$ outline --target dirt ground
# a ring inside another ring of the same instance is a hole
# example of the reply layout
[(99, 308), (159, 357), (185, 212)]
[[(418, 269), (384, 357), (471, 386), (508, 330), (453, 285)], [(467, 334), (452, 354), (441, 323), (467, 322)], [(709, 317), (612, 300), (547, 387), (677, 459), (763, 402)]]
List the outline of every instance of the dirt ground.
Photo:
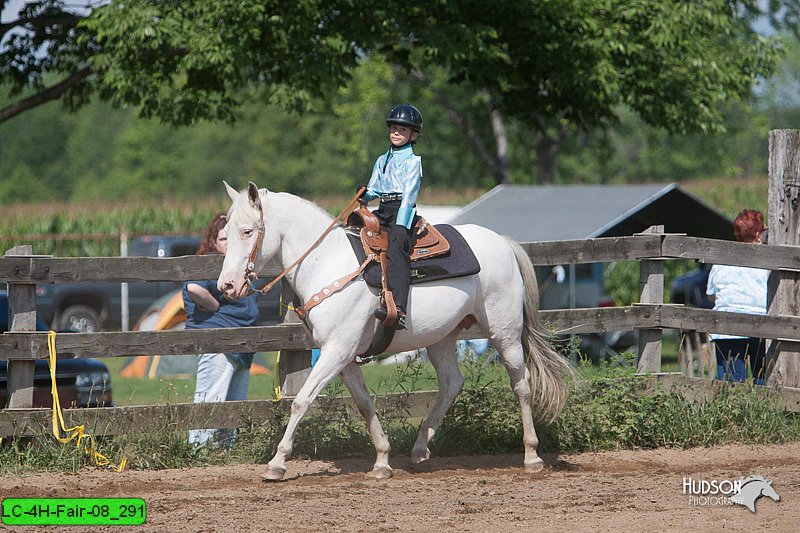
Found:
[[(0, 497), (142, 497), (147, 503), (147, 524), (133, 527), (136, 532), (299, 531), (401, 531), (405, 532), (492, 531), (765, 531), (796, 531), (800, 520), (800, 443), (781, 446), (730, 446), (706, 449), (631, 451), (544, 456), (548, 465), (543, 472), (531, 476), (523, 474), (521, 454), (432, 458), (426, 466), (413, 467), (407, 458), (394, 457), (395, 478), (379, 482), (363, 475), (372, 467), (369, 458), (339, 460), (331, 462), (291, 460), (285, 482), (267, 484), (259, 479), (265, 465), (242, 465), (157, 471), (128, 471), (121, 473), (87, 470), (74, 474), (45, 474), (0, 478)], [(692, 505), (683, 490), (683, 477), (699, 480), (736, 480), (745, 475), (761, 475), (770, 480), (781, 498), (778, 503), (764, 496), (756, 501), (756, 514), (739, 505), (722, 506)], [(80, 529), (80, 531), (122, 531), (123, 525)], [(16, 528), (12, 531), (62, 530), (66, 528)]]

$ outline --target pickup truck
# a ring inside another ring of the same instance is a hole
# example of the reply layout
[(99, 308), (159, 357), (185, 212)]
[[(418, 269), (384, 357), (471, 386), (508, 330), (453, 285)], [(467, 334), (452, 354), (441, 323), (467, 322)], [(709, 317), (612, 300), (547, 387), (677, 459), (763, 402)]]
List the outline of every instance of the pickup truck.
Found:
[[(70, 332), (90, 332), (121, 329), (121, 286), (118, 282), (97, 284), (38, 284), (36, 291), (38, 315), (55, 331)], [(200, 243), (200, 238), (189, 236), (146, 236), (134, 239), (131, 243), (129, 256), (162, 257), (161, 258), (194, 255)], [(148, 307), (160, 297), (181, 287), (181, 282), (128, 283), (128, 295), (130, 324), (131, 328)], [(259, 305), (261, 312), (260, 322), (266, 324), (274, 323), (278, 320), (280, 287), (276, 287), (270, 294), (259, 298)]]
[[(61, 406), (65, 408), (74, 407), (113, 407), (111, 378), (109, 370), (103, 362), (97, 359), (64, 357), (59, 356), (56, 366), (56, 378)], [(40, 359), (35, 361), (34, 374), (33, 407), (52, 407), (52, 398), (51, 394), (52, 384), (48, 361)], [(8, 400), (8, 361), (0, 358), (0, 408), (6, 407)], [(9, 309), (7, 292), (0, 289), (0, 335), (9, 329)], [(47, 330), (45, 323), (37, 316), (36, 329), (40, 331)]]

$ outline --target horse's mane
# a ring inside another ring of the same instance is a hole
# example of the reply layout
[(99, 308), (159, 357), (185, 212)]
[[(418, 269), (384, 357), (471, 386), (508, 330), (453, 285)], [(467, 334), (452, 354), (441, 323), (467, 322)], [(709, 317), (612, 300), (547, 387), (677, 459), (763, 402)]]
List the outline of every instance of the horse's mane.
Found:
[[(260, 189), (262, 204), (265, 210), (269, 209), (268, 204), (273, 200), (279, 201), (283, 205), (289, 205), (292, 211), (303, 214), (301, 220), (308, 220), (308, 216), (316, 218), (317, 215), (329, 221), (332, 219), (331, 215), (313, 202), (286, 192), (272, 192), (266, 189)], [(229, 220), (233, 220), (238, 225), (251, 224), (257, 215), (256, 211), (250, 207), (246, 194), (242, 194), (232, 204), (227, 214)]]
[[(317, 213), (327, 220), (330, 221), (333, 217), (326, 211), (313, 202), (298, 196), (285, 192), (272, 192), (266, 191), (266, 193), (274, 198), (278, 196), (280, 201), (289, 204), (295, 203), (301, 206), (303, 210), (308, 209), (312, 213)], [(304, 212), (305, 217), (309, 215), (309, 213)]]
[(753, 476), (749, 476), (741, 479), (741, 486), (743, 486), (753, 481), (759, 481), (766, 482), (765, 478), (763, 476), (759, 475), (755, 475)]

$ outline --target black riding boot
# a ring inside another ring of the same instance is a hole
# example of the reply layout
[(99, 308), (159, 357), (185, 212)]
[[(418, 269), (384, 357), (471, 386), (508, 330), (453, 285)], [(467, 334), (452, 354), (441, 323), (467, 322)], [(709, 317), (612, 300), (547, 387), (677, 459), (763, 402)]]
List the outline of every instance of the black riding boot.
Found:
[[(388, 235), (387, 257), (388, 263), (387, 282), (398, 310), (398, 318), (394, 325), (395, 329), (406, 329), (406, 314), (410, 281), (410, 259), (412, 235), (412, 230), (396, 224), (397, 211), (400, 205), (400, 201), (381, 202), (376, 213)], [(387, 309), (379, 308), (375, 313), (376, 318), (383, 321), (388, 314)]]

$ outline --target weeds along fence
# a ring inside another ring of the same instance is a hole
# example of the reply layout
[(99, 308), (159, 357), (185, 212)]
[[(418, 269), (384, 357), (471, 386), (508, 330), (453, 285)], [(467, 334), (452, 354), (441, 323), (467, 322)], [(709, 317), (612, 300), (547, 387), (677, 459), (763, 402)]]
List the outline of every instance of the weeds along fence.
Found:
[[(800, 350), (800, 317), (787, 315), (762, 316), (720, 312), (664, 303), (664, 262), (671, 259), (692, 259), (713, 263), (772, 269), (773, 275), (800, 270), (800, 247), (748, 244), (664, 233), (660, 226), (634, 236), (521, 244), (536, 265), (575, 264), (601, 262), (638, 261), (640, 265), (640, 302), (625, 307), (542, 310), (542, 320), (558, 335), (638, 330), (638, 371), (652, 375), (653, 383), (690, 383), (693, 396), (715, 393), (712, 380), (661, 374), (661, 333), (666, 329), (684, 332), (717, 332), (773, 339), (769, 357), (772, 362), (783, 354), (795, 358)], [(37, 283), (68, 283), (180, 281), (215, 278), (220, 270), (222, 257), (194, 256), (161, 259), (144, 257), (64, 258), (31, 255), (30, 246), (17, 246), (0, 259), (0, 282), (8, 283), (10, 331), (0, 336), (0, 358), (9, 360), (9, 407), (0, 411), (0, 436), (40, 435), (43, 427), (50, 427), (50, 409), (32, 409), (34, 360), (49, 358), (47, 332), (35, 332), (35, 291)], [(173, 331), (65, 333), (56, 336), (58, 354), (101, 358), (145, 354), (183, 354), (237, 351), (282, 351), (281, 378), (282, 391), (289, 397), (300, 388), (310, 368), (312, 336), (290, 313), (280, 325), (262, 327)], [(88, 425), (98, 435), (172, 428), (177, 430), (195, 427), (229, 427), (232, 420), (263, 420), (274, 415), (275, 403), (268, 401), (246, 401), (221, 404), (179, 404), (64, 410), (65, 418)], [(410, 395), (407, 406), (409, 416), (422, 416), (435, 398), (435, 392)], [(800, 411), (800, 389), (781, 387), (781, 401), (789, 410)], [(461, 333), (464, 340), (483, 337), (476, 327)], [(278, 268), (269, 268), (260, 274), (265, 277), (277, 274)], [(797, 302), (769, 308), (797, 309)], [(378, 398), (378, 403), (392, 399)]]

